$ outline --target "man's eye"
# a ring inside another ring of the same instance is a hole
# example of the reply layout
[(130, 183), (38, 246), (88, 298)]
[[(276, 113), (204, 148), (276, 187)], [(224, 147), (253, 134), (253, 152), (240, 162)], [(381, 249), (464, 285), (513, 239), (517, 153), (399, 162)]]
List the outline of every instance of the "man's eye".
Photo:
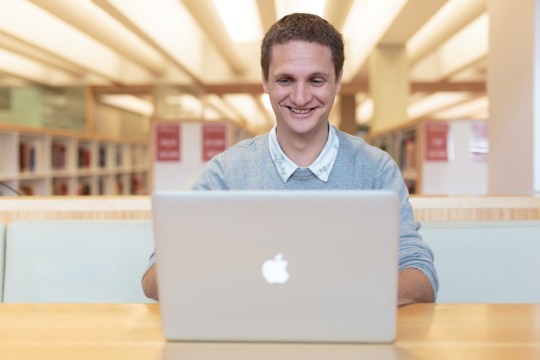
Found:
[(327, 81), (321, 78), (310, 79), (310, 84), (313, 86), (321, 86), (325, 84), (326, 82)]
[(282, 78), (284, 79), (279, 79), (275, 82), (278, 83), (279, 85), (286, 86), (292, 84), (292, 80), (288, 78)]

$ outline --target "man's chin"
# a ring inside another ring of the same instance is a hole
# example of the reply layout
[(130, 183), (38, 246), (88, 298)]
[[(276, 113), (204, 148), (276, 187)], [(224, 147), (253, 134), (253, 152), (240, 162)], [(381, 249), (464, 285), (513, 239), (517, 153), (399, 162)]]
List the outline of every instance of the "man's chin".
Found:
[(292, 123), (289, 127), (290, 132), (294, 134), (296, 136), (303, 137), (312, 135), (317, 132), (317, 125), (312, 122), (314, 121), (306, 121), (304, 122), (296, 122)]

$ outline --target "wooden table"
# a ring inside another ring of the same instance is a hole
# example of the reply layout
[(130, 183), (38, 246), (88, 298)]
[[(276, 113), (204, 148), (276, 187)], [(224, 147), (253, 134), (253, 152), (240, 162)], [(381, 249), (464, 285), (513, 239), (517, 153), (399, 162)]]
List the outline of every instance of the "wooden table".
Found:
[(260, 359), (302, 359), (317, 360), (380, 359), (540, 359), (540, 305), (521, 305), (477, 304), (469, 305), (419, 304), (402, 307), (398, 311), (398, 334), (396, 343), (391, 345), (275, 344), (242, 344), (166, 343), (161, 335), (159, 309), (158, 304), (0, 304), (0, 359), (205, 359), (233, 359), (237, 360)]

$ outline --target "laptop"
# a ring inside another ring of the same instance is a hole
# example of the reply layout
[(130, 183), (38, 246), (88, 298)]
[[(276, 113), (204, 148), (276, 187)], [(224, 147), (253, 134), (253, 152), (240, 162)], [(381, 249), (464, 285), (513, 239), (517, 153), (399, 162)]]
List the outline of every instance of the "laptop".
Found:
[(272, 342), (387, 343), (394, 341), (396, 332), (397, 286), (399, 230), (399, 200), (395, 193), (388, 191), (303, 190), (297, 191), (159, 191), (152, 195), (153, 218), (163, 336), (169, 341)]

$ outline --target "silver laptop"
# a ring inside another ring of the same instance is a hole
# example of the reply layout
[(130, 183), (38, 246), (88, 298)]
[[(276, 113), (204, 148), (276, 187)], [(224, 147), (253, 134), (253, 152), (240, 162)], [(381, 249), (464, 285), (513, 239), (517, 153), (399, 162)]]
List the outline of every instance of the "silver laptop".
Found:
[(393, 342), (396, 334), (397, 288), (399, 229), (399, 203), (397, 195), (388, 191), (200, 191), (156, 192), (152, 198), (161, 318), (164, 338), (173, 341), (356, 342)]

